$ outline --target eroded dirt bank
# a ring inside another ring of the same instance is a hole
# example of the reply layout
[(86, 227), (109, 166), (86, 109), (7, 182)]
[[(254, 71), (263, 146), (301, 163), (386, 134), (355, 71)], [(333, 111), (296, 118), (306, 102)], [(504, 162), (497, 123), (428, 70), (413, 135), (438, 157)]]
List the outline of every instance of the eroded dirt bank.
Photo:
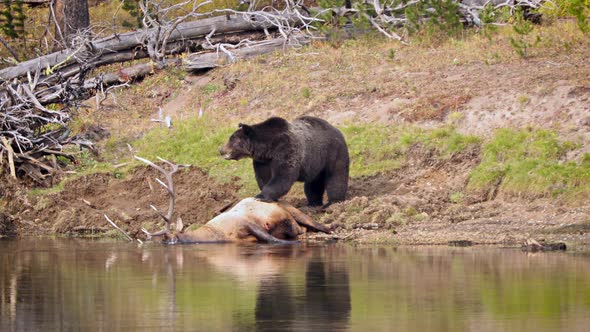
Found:
[[(11, 233), (19, 235), (61, 234), (68, 235), (101, 235), (114, 232), (114, 228), (109, 225), (103, 215), (105, 213), (132, 236), (140, 236), (142, 226), (151, 231), (159, 230), (163, 224), (159, 216), (150, 208), (151, 203), (165, 213), (168, 207), (168, 194), (154, 179), (161, 177), (160, 173), (148, 167), (139, 167), (124, 179), (117, 179), (111, 174), (102, 173), (89, 175), (68, 182), (62, 192), (37, 196), (15, 195), (6, 209), (9, 215), (5, 217), (4, 228)], [(197, 168), (189, 168), (174, 175), (176, 198), (175, 214), (182, 218), (186, 227), (196, 223), (204, 223), (216, 215), (224, 208), (238, 200), (236, 192), (239, 188), (231, 184), (222, 185), (212, 180), (202, 171)], [(9, 226), (9, 219), (13, 220), (14, 225)]]
[[(348, 201), (334, 205), (323, 211), (306, 208), (304, 196), (293, 191), (285, 199), (334, 229), (334, 236), (318, 237), (325, 239), (340, 239), (349, 241), (400, 244), (447, 244), (459, 241), (476, 244), (520, 245), (527, 239), (563, 241), (574, 247), (588, 247), (590, 243), (590, 209), (586, 206), (565, 206), (550, 198), (529, 199), (499, 195), (490, 200), (487, 193), (473, 193), (458, 200), (451, 199), (453, 193), (463, 192), (469, 172), (478, 162), (477, 151), (466, 151), (443, 161), (437, 159), (428, 151), (416, 146), (410, 152), (409, 162), (399, 170), (377, 175), (352, 179)], [(163, 210), (167, 208), (168, 196), (153, 180), (160, 175), (151, 169), (142, 166), (124, 179), (117, 179), (109, 174), (96, 174), (85, 176), (67, 183), (63, 192), (38, 196), (18, 196), (8, 208), (12, 213), (2, 218), (0, 231), (24, 236), (46, 234), (93, 235), (118, 234), (107, 223), (101, 213), (106, 213), (131, 235), (141, 237), (141, 226), (153, 230), (161, 228), (161, 222), (149, 205), (154, 204)], [(238, 199), (236, 185), (217, 183), (196, 167), (174, 175), (177, 189), (176, 211), (187, 227), (193, 224), (203, 224)]]
[(351, 196), (348, 201), (329, 207), (326, 213), (316, 216), (325, 222), (334, 224), (337, 234), (362, 242), (406, 244), (494, 244), (518, 246), (528, 239), (551, 242), (565, 242), (572, 248), (587, 248), (590, 244), (590, 208), (586, 203), (572, 206), (549, 197), (545, 198), (532, 198), (508, 196), (500, 192), (495, 198), (487, 193), (470, 193), (454, 201), (453, 193), (464, 192), (470, 169), (476, 165), (475, 151), (459, 154), (444, 162), (436, 161), (423, 151), (417, 150), (410, 162), (398, 171), (353, 181), (351, 188)]

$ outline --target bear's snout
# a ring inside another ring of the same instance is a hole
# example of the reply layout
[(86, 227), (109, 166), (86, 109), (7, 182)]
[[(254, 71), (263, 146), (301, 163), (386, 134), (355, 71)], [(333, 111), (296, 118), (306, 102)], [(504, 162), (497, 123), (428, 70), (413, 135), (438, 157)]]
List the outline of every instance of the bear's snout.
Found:
[(221, 156), (225, 159), (231, 159), (231, 151), (227, 151), (230, 149), (226, 149), (226, 146), (220, 146), (218, 150)]

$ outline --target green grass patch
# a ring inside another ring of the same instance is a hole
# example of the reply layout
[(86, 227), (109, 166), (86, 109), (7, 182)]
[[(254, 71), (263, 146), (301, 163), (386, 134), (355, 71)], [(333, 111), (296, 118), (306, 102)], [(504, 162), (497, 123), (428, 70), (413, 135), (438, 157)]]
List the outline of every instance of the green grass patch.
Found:
[(176, 122), (173, 129), (155, 129), (149, 132), (139, 140), (133, 144), (139, 156), (155, 161), (157, 156), (181, 164), (189, 164), (201, 168), (218, 181), (225, 183), (232, 181), (236, 175), (241, 179), (243, 186), (241, 194), (248, 195), (256, 193), (258, 189), (254, 177), (251, 160), (229, 161), (225, 160), (219, 155), (218, 148), (224, 144), (232, 133), (238, 127), (222, 127), (210, 122), (205, 118), (194, 118), (181, 122)]
[(341, 129), (347, 141), (351, 158), (351, 166), (350, 175), (354, 177), (374, 174), (399, 168), (406, 161), (408, 149), (413, 145), (420, 144), (426, 148), (435, 150), (437, 156), (442, 159), (447, 158), (470, 147), (480, 145), (479, 137), (459, 134), (453, 127), (448, 127), (432, 130), (421, 129), (416, 127), (400, 126), (366, 125), (351, 125)]
[(39, 196), (48, 194), (57, 193), (63, 191), (66, 181), (67, 180), (62, 180), (57, 184), (49, 188), (34, 188), (28, 191), (28, 194), (34, 196)]
[(409, 143), (421, 143), (426, 147), (435, 150), (439, 156), (439, 158), (445, 159), (451, 157), (453, 154), (458, 153), (474, 146), (478, 146), (481, 142), (480, 138), (476, 136), (459, 134), (454, 127), (450, 126), (429, 130), (413, 128), (403, 135), (403, 139)]
[[(240, 195), (254, 195), (258, 190), (250, 160), (228, 161), (220, 157), (218, 150), (227, 140), (236, 127), (222, 127), (210, 122), (205, 117), (176, 123), (173, 129), (155, 129), (133, 144), (138, 155), (155, 161), (157, 156), (182, 164), (191, 164), (205, 170), (210, 176), (223, 183), (233, 181), (235, 175), (240, 178), (243, 186)], [(411, 145), (420, 143), (427, 147), (436, 149), (443, 158), (479, 142), (476, 137), (461, 135), (451, 128), (426, 131), (411, 127), (371, 125), (352, 125), (343, 127), (341, 129), (347, 141), (351, 158), (351, 177), (375, 174), (399, 168), (405, 161), (406, 153)]]
[(590, 164), (583, 161), (579, 164), (574, 162), (561, 162), (567, 152), (577, 147), (573, 143), (560, 141), (555, 133), (547, 130), (522, 130), (502, 129), (497, 131), (494, 137), (484, 146), (482, 154), (482, 162), (471, 173), (467, 189), (490, 189), (498, 184), (503, 192), (525, 196), (554, 196), (564, 194), (576, 196), (580, 194), (587, 195), (590, 191)]
[(408, 148), (399, 139), (400, 133), (397, 127), (393, 127), (366, 125), (355, 125), (341, 128), (347, 142), (351, 159), (350, 174), (353, 177), (375, 174), (379, 172), (395, 169), (401, 167), (404, 153)]

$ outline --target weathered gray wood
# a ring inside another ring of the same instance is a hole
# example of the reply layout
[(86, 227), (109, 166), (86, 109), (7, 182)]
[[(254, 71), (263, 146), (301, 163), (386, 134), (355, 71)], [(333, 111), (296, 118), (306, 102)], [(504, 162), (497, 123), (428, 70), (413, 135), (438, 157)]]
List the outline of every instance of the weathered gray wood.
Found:
[[(242, 15), (226, 15), (188, 22), (179, 25), (175, 31), (171, 34), (169, 41), (172, 42), (185, 39), (189, 39), (202, 38), (213, 31), (216, 33), (227, 33), (248, 30), (260, 30), (272, 27), (271, 23), (267, 22), (250, 21)], [(43, 71), (47, 68), (53, 68), (57, 65), (62, 66), (66, 66), (75, 62), (74, 56), (77, 50), (67, 49), (26, 61), (14, 66), (0, 70), (0, 81), (10, 80), (24, 76), (29, 72), (34, 72), (38, 69)], [(136, 31), (107, 37), (93, 41), (89, 44), (90, 48), (84, 48), (85, 53), (89, 53), (94, 57), (100, 57), (104, 55), (137, 48), (143, 46), (146, 36), (152, 31), (138, 30)]]
[[(85, 68), (94, 68), (115, 63), (119, 63), (146, 58), (150, 55), (143, 49), (135, 49), (133, 50), (121, 51), (114, 53), (105, 54), (85, 64)], [(245, 39), (252, 40), (258, 40), (265, 37), (259, 30), (254, 32), (248, 31), (244, 32), (236, 32), (216, 35), (208, 39), (213, 43), (231, 43), (236, 44)], [(167, 54), (176, 54), (184, 52), (191, 46), (197, 45), (205, 43), (205, 38), (196, 38), (191, 40), (179, 40), (168, 44), (168, 48)], [(81, 64), (75, 63), (60, 69), (61, 79), (71, 77), (79, 73), (82, 68)]]
[[(101, 86), (106, 87), (110, 85), (129, 82), (147, 75), (153, 73), (155, 69), (153, 64), (151, 62), (134, 65), (130, 67), (124, 68), (116, 72), (106, 74), (86, 80), (83, 83), (79, 88), (84, 91), (93, 91), (100, 88)], [(41, 104), (46, 105), (62, 101), (63, 97), (63, 93), (66, 88), (66, 85), (73, 85), (70, 83), (55, 84), (52, 87), (37, 93), (38, 100)]]
[[(86, 81), (79, 87), (85, 91), (92, 91), (98, 89), (101, 85), (105, 87), (111, 85), (132, 81), (150, 74), (156, 70), (154, 64), (150, 62), (136, 65), (122, 69), (116, 72), (106, 74), (85, 80)], [(197, 70), (210, 69), (231, 63), (231, 61), (225, 53), (210, 51), (190, 55), (184, 62), (185, 69), (190, 70)], [(291, 46), (285, 42), (284, 37), (275, 39), (259, 42), (251, 46), (231, 50), (235, 61), (249, 58)], [(72, 82), (67, 82), (53, 85), (51, 87), (36, 93), (39, 102), (44, 105), (60, 102), (63, 97), (63, 92), (68, 84), (71, 88)], [(133, 52), (121, 52), (123, 53), (112, 54), (113, 62), (117, 62), (134, 58), (138, 55)], [(302, 44), (308, 41), (302, 36), (296, 39), (296, 43)]]
[[(184, 61), (184, 68), (192, 71), (210, 69), (230, 64), (233, 62), (272, 52), (284, 48), (292, 47), (284, 38), (276, 38), (276, 39), (255, 43), (254, 45), (246, 46), (236, 49), (227, 49), (231, 52), (234, 59), (230, 59), (230, 56), (226, 53), (221, 51), (215, 52), (204, 52), (191, 54)], [(300, 37), (296, 39), (299, 44), (306, 42), (306, 38)]]

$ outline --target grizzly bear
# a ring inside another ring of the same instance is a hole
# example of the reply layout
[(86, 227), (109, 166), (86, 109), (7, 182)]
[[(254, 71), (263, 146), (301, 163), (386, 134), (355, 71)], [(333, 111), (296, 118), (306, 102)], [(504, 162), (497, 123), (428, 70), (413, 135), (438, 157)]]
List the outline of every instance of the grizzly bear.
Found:
[(309, 206), (318, 206), (323, 204), (323, 193), (327, 191), (328, 201), (326, 206), (332, 203), (344, 200), (348, 188), (349, 166), (349, 154), (345, 140), (341, 132), (323, 119), (307, 116), (302, 116), (291, 122), (279, 117), (272, 117), (261, 123), (251, 125), (239, 124), (239, 129), (233, 133), (226, 144), (218, 150), (225, 159), (232, 160), (237, 160), (248, 157), (252, 158), (256, 180), (261, 191), (255, 198), (265, 201), (276, 201), (287, 193), (296, 181), (304, 182), (304, 190)]

